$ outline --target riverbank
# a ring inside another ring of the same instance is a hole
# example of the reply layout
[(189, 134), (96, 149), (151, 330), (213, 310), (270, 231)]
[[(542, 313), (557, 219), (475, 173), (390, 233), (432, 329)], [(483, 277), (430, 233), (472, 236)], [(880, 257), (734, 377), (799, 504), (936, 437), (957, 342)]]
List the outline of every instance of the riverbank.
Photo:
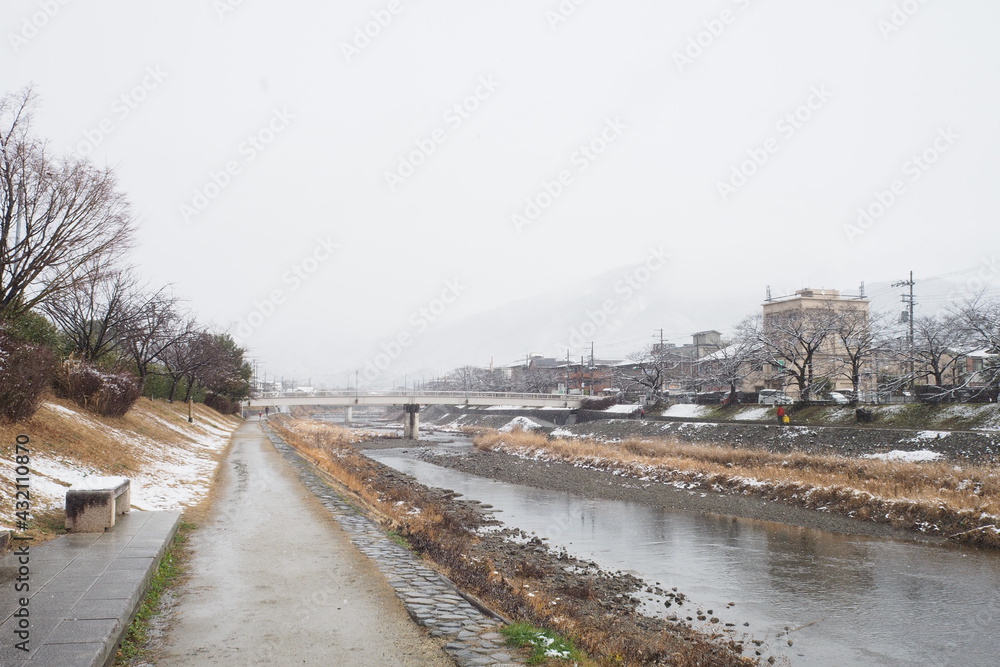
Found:
[[(538, 537), (500, 526), (486, 506), (457, 498), (453, 492), (425, 487), (406, 476), (359, 454), (359, 448), (409, 445), (398, 439), (355, 440), (347, 443), (336, 427), (312, 422), (282, 421), (274, 426), (288, 442), (340, 482), (367, 511), (404, 538), (414, 550), (435, 563), (454, 583), (512, 621), (524, 621), (572, 637), (597, 665), (656, 664), (719, 666), (754, 664), (754, 658), (740, 656), (745, 648), (750, 656), (764, 652), (735, 626), (727, 626), (687, 601), (684, 594), (657, 583), (649, 586), (629, 573), (603, 571), (596, 565), (549, 549)], [(673, 612), (670, 617), (657, 619), (640, 613), (641, 597), (647, 602), (652, 599)], [(696, 631), (693, 625), (704, 626), (705, 631)]]
[(802, 452), (850, 457), (884, 455), (894, 451), (933, 451), (940, 459), (960, 464), (995, 465), (1000, 461), (1000, 406), (993, 404), (974, 406), (958, 405), (946, 406), (908, 405), (871, 407), (874, 422), (860, 425), (855, 421), (853, 409), (812, 407), (795, 412), (790, 426), (780, 426), (773, 417), (774, 409), (761, 406), (726, 407), (680, 404), (671, 406), (660, 415), (648, 414), (642, 419), (616, 412), (587, 411), (578, 415), (566, 410), (504, 410), (463, 406), (432, 406), (422, 413), (422, 424), (453, 432), (471, 429), (504, 429), (515, 420), (523, 426), (557, 437), (597, 439), (612, 442), (633, 438), (671, 438), (685, 443), (757, 448), (776, 453)]
[[(450, 468), (469, 474), (505, 482), (581, 495), (591, 498), (615, 500), (688, 512), (702, 512), (745, 519), (770, 522), (843, 534), (934, 543), (946, 543), (945, 537), (923, 534), (881, 523), (877, 523), (748, 495), (737, 495), (699, 488), (685, 489), (673, 485), (632, 478), (607, 470), (582, 466), (563, 461), (532, 458), (500, 451), (474, 449), (465, 454), (442, 454), (429, 449), (418, 449), (419, 457), (440, 466)], [(357, 443), (358, 448), (400, 448), (401, 440), (387, 439)]]

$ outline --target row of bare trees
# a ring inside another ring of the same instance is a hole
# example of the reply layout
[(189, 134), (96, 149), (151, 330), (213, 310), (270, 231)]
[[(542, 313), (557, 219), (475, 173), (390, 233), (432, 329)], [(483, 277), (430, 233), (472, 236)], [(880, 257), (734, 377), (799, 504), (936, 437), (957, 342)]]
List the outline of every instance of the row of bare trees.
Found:
[[(125, 194), (119, 190), (113, 170), (96, 168), (84, 158), (55, 155), (46, 141), (32, 134), (32, 116), (38, 101), (30, 88), (0, 96), (0, 329), (4, 346), (21, 354), (51, 354), (71, 359), (75, 365), (109, 373), (136, 374), (140, 393), (154, 377), (167, 383), (167, 397), (173, 400), (181, 386), (187, 400), (198, 387), (234, 400), (244, 397), (249, 389), (249, 366), (231, 337), (200, 325), (168, 287), (152, 288), (143, 282), (136, 269), (125, 264), (134, 239), (136, 222)], [(0, 380), (12, 386), (18, 383), (17, 367), (0, 364)]]
[(654, 394), (669, 384), (677, 384), (689, 391), (726, 389), (734, 399), (739, 390), (751, 384), (782, 387), (794, 386), (803, 401), (814, 398), (838, 380), (849, 382), (856, 398), (866, 389), (885, 394), (916, 385), (942, 397), (972, 390), (983, 392), (995, 391), (1000, 380), (1000, 301), (978, 296), (948, 310), (914, 318), (911, 339), (909, 328), (892, 321), (887, 315), (857, 309), (830, 307), (802, 309), (749, 317), (738, 324), (719, 350), (699, 359), (654, 345), (629, 357), (633, 363), (619, 370), (618, 385)]

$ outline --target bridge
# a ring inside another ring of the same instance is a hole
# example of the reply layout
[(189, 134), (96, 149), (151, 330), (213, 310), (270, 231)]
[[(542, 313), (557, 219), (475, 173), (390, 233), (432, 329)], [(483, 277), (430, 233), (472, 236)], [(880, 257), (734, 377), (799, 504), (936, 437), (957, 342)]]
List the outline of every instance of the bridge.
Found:
[(346, 422), (350, 422), (352, 406), (402, 406), (404, 410), (404, 438), (419, 439), (419, 412), (422, 405), (462, 405), (489, 406), (508, 405), (522, 407), (548, 407), (578, 409), (587, 397), (549, 394), (498, 392), (426, 391), (401, 392), (397, 391), (368, 392), (348, 391), (322, 391), (313, 393), (297, 392), (282, 393), (276, 392), (265, 392), (244, 402), (247, 408), (259, 408), (289, 406), (341, 406), (347, 408)]

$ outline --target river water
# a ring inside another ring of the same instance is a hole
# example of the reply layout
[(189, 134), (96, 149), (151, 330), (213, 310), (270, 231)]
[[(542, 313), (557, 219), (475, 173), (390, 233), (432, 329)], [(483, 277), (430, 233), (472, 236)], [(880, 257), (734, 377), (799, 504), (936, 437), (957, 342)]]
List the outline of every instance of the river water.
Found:
[[(647, 605), (646, 612), (662, 615), (671, 612), (694, 616), (699, 608), (736, 627), (739, 633), (763, 641), (764, 654), (793, 665), (881, 665), (892, 666), (935, 665), (1000, 666), (1000, 557), (992, 552), (841, 535), (771, 523), (598, 499), (504, 483), (469, 475), (415, 458), (411, 450), (368, 450), (371, 457), (412, 476), (425, 485), (449, 489), (500, 509), (496, 516), (506, 524), (546, 537), (549, 545), (612, 570), (623, 570), (666, 588), (676, 587), (689, 598), (682, 608)], [(452, 455), (471, 446), (466, 442), (422, 444)]]

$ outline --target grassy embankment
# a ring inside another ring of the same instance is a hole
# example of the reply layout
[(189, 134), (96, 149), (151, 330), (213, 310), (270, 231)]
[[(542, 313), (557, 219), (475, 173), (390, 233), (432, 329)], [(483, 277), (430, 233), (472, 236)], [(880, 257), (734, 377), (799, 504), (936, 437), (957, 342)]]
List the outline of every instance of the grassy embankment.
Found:
[(911, 463), (794, 453), (782, 454), (761, 450), (685, 444), (670, 440), (630, 439), (609, 444), (590, 439), (554, 438), (541, 434), (516, 430), (507, 434), (493, 431), (478, 434), (474, 440), (477, 447), (523, 456), (540, 457), (626, 474), (633, 477), (729, 493), (754, 495), (866, 520), (882, 522), (975, 545), (1000, 548), (1000, 475), (995, 467), (963, 466), (941, 463)]
[(530, 568), (507, 568), (474, 549), (480, 539), (472, 525), (445, 506), (422, 497), (412, 488), (392, 483), (381, 474), (379, 465), (356, 451), (349, 444), (364, 436), (358, 432), (319, 422), (276, 419), (270, 425), (290, 444), (338, 482), (385, 525), (405, 538), (411, 547), (434, 563), (460, 587), (475, 595), (508, 618), (552, 631), (569, 638), (589, 655), (582, 665), (658, 664), (715, 666), (753, 663), (743, 661), (730, 651), (689, 630), (675, 627), (656, 634), (642, 630), (629, 618), (612, 614), (593, 615), (580, 612), (580, 602), (589, 599), (585, 585), (578, 588), (579, 600), (574, 600), (572, 591), (553, 589)]
[[(140, 399), (123, 418), (106, 418), (87, 412), (69, 401), (50, 399), (30, 419), (14, 424), (0, 424), (0, 439), (5, 453), (0, 468), (5, 478), (12, 479), (14, 442), (18, 435), (28, 435), (32, 474), (32, 527), (27, 533), (35, 538), (35, 545), (64, 532), (64, 490), (72, 477), (60, 478), (59, 472), (96, 475), (135, 477), (155, 471), (164, 484), (209, 487), (208, 480), (171, 478), (172, 464), (182, 460), (220, 461), (225, 456), (225, 449), (206, 450), (203, 440), (206, 434), (235, 430), (240, 421), (236, 418), (224, 416), (200, 404), (193, 406), (194, 425), (187, 422), (187, 404)], [(184, 508), (186, 520), (197, 520), (208, 506), (206, 494), (193, 494), (190, 503)], [(0, 496), (0, 527), (13, 525), (12, 493)]]
[[(70, 485), (59, 474), (86, 474), (133, 477), (158, 470), (163, 462), (167, 471), (155, 477), (165, 484), (197, 488), (183, 508), (183, 520), (177, 536), (162, 561), (151, 583), (151, 587), (116, 655), (115, 665), (142, 664), (146, 659), (151, 628), (161, 608), (164, 592), (184, 578), (188, 555), (187, 536), (206, 518), (211, 504), (214, 479), (172, 478), (170, 472), (178, 461), (196, 459), (217, 463), (224, 459), (228, 446), (210, 450), (203, 445), (206, 434), (235, 430), (241, 420), (231, 416), (224, 416), (203, 405), (195, 404), (192, 409), (193, 423), (188, 423), (188, 405), (142, 399), (122, 418), (104, 418), (85, 411), (69, 401), (49, 399), (32, 418), (15, 424), (0, 425), (0, 441), (11, 450), (17, 435), (28, 435), (32, 474), (32, 525), (26, 533), (34, 538), (33, 544), (38, 544), (66, 532), (63, 498), (52, 493)], [(6, 495), (0, 497), (0, 518), (12, 517), (11, 498)], [(44, 468), (51, 474), (43, 475), (37, 468)]]

